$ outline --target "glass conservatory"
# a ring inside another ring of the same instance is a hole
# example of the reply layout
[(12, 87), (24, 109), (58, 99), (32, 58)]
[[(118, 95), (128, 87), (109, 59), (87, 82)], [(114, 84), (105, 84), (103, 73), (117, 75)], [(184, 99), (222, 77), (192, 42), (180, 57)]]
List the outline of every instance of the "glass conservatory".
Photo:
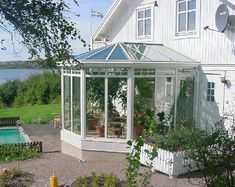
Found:
[(62, 148), (62, 152), (83, 159), (97, 159), (99, 156), (105, 159), (109, 158), (118, 159), (119, 157), (110, 157), (109, 154), (122, 154), (127, 152), (126, 143), (128, 139), (132, 139), (141, 134), (145, 126), (142, 118), (147, 115), (153, 115), (158, 122), (165, 120), (164, 124), (170, 128), (174, 128), (183, 123), (193, 123), (195, 118), (197, 106), (196, 107), (197, 75), (199, 64), (191, 59), (163, 45), (136, 43), (119, 43), (110, 45), (84, 53), (75, 57), (76, 61), (66, 62), (58, 62), (57, 65), (61, 67), (62, 101), (62, 128), (61, 132)]

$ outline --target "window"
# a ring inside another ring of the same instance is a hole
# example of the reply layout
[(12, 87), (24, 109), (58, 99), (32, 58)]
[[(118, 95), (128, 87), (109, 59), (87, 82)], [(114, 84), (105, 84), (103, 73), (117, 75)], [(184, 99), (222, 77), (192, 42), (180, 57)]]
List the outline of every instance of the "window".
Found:
[(137, 36), (138, 38), (145, 37), (149, 37), (151, 36), (152, 22), (151, 24), (152, 20), (151, 21), (152, 17), (152, 13), (151, 8), (145, 8), (147, 9), (142, 9), (137, 11)]
[(214, 98), (215, 88), (215, 83), (213, 82), (208, 82), (207, 87), (207, 101), (208, 101), (212, 102), (216, 100)]
[(177, 1), (177, 32), (178, 34), (185, 33), (195, 33), (196, 31), (196, 0), (181, 0)]

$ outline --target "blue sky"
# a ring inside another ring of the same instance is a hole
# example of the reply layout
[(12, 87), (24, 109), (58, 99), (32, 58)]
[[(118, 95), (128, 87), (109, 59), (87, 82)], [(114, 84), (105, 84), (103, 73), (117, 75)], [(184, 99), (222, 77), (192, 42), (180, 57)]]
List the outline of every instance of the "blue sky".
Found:
[[(66, 3), (73, 6), (71, 6), (71, 20), (77, 24), (77, 27), (81, 34), (82, 38), (86, 40), (88, 44), (90, 40), (91, 28), (91, 18), (90, 14), (91, 10), (92, 9), (101, 13), (105, 15), (110, 7), (113, 1), (114, 0), (79, 0), (79, 7), (73, 5), (73, 0), (66, 0)], [(0, 31), (0, 40), (4, 38), (5, 40), (3, 44), (0, 43), (0, 48), (5, 47), (6, 47), (6, 50), (0, 50), (0, 61), (19, 60), (26, 60), (29, 56), (27, 53), (27, 49), (21, 45), (20, 44), (20, 37), (16, 34), (18, 33), (14, 33), (14, 45), (12, 44), (11, 39), (11, 35), (1, 30)], [(80, 42), (76, 41), (72, 41), (72, 48), (75, 54), (78, 54), (87, 50), (87, 48), (83, 48)], [(93, 33), (101, 21), (101, 18), (97, 17), (92, 17), (92, 27)], [(77, 14), (81, 15), (79, 16), (81, 17), (74, 16)]]

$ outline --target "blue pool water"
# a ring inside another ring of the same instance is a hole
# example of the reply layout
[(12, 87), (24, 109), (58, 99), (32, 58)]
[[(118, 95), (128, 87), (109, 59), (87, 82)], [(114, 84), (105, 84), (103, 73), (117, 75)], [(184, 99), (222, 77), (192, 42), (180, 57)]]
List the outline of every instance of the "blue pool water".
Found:
[(0, 144), (7, 144), (20, 143), (24, 143), (26, 142), (23, 136), (19, 130), (20, 129), (15, 128), (13, 129), (0, 129)]

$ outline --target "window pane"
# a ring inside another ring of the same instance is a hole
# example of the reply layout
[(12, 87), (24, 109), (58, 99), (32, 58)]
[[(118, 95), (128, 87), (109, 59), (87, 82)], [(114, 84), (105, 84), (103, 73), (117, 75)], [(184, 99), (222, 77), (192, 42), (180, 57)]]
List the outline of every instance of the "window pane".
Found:
[(179, 77), (180, 80), (178, 81), (177, 86), (181, 89), (178, 89), (177, 98), (177, 111), (176, 120), (177, 126), (180, 125), (187, 124), (185, 125), (192, 124), (193, 122), (193, 109), (194, 87), (194, 78), (192, 77), (182, 78), (184, 77)]
[(118, 60), (122, 59), (126, 59), (127, 61), (127, 58), (122, 49), (120, 46), (121, 45), (117, 45), (116, 47), (109, 58), (109, 59), (113, 60), (114, 59)]
[(209, 89), (207, 89), (207, 95), (211, 95), (211, 90)]
[(211, 82), (212, 86), (210, 87), (214, 88), (215, 87), (215, 83), (213, 82)]
[(87, 104), (87, 128), (86, 126), (87, 132), (87, 136), (100, 137), (104, 137), (104, 124), (105, 118), (104, 111), (105, 99), (104, 101), (105, 93), (104, 82), (104, 78), (100, 78), (94, 77), (96, 78), (91, 78), (87, 77), (86, 80)]
[(211, 82), (208, 82), (207, 86), (209, 90), (211, 87)]
[(151, 17), (151, 9), (147, 9), (146, 11), (145, 9), (145, 18)]
[(127, 79), (123, 78), (109, 78), (108, 81), (108, 130), (107, 135), (108, 133), (108, 138), (126, 138), (126, 134), (127, 114), (126, 116), (127, 110), (126, 112), (127, 106)]
[(192, 0), (188, 2), (188, 9), (191, 10), (196, 9), (196, 0)]
[(210, 96), (207, 96), (207, 101), (211, 101), (211, 100)]
[(212, 102), (215, 101), (214, 96), (211, 96), (211, 100)]
[(64, 78), (64, 128), (68, 130), (71, 130), (71, 90), (70, 79), (71, 81), (70, 77), (66, 76)]
[(144, 12), (142, 11), (138, 11), (138, 19), (145, 17), (144, 16)]
[(73, 132), (78, 133), (76, 134), (80, 134), (81, 130), (81, 126), (80, 111), (80, 77), (73, 77)]
[(155, 79), (153, 78), (135, 78), (135, 83), (134, 88), (135, 86), (134, 93), (134, 135), (135, 137), (140, 136), (145, 128), (147, 128), (146, 125), (146, 117), (147, 115), (150, 119), (155, 118), (154, 113), (155, 113), (154, 106), (154, 97)]
[(213, 97), (214, 93), (214, 90), (211, 90), (211, 94)]
[(138, 36), (143, 36), (143, 20), (139, 20), (141, 21), (138, 21)]
[(151, 19), (147, 19), (146, 21), (145, 19), (145, 35), (151, 35)]
[(178, 30), (179, 32), (186, 31), (186, 14), (185, 13), (181, 13), (180, 15), (179, 13), (179, 18), (178, 22), (179, 20), (178, 26)]
[(195, 11), (193, 12), (189, 12), (188, 15), (188, 30), (195, 30), (196, 22), (196, 12)]
[[(175, 79), (172, 77), (158, 77), (156, 81), (156, 97), (155, 104), (157, 117), (159, 121), (160, 124), (163, 124), (162, 129), (163, 127), (164, 132), (167, 132), (172, 125), (173, 127), (174, 121), (174, 113), (175, 105), (174, 101), (175, 101), (174, 97), (175, 93)], [(167, 82), (169, 81), (170, 78), (171, 80), (171, 82)], [(168, 123), (164, 123), (165, 120)]]
[(183, 2), (179, 3), (179, 12), (187, 10), (186, 9), (186, 2)]

